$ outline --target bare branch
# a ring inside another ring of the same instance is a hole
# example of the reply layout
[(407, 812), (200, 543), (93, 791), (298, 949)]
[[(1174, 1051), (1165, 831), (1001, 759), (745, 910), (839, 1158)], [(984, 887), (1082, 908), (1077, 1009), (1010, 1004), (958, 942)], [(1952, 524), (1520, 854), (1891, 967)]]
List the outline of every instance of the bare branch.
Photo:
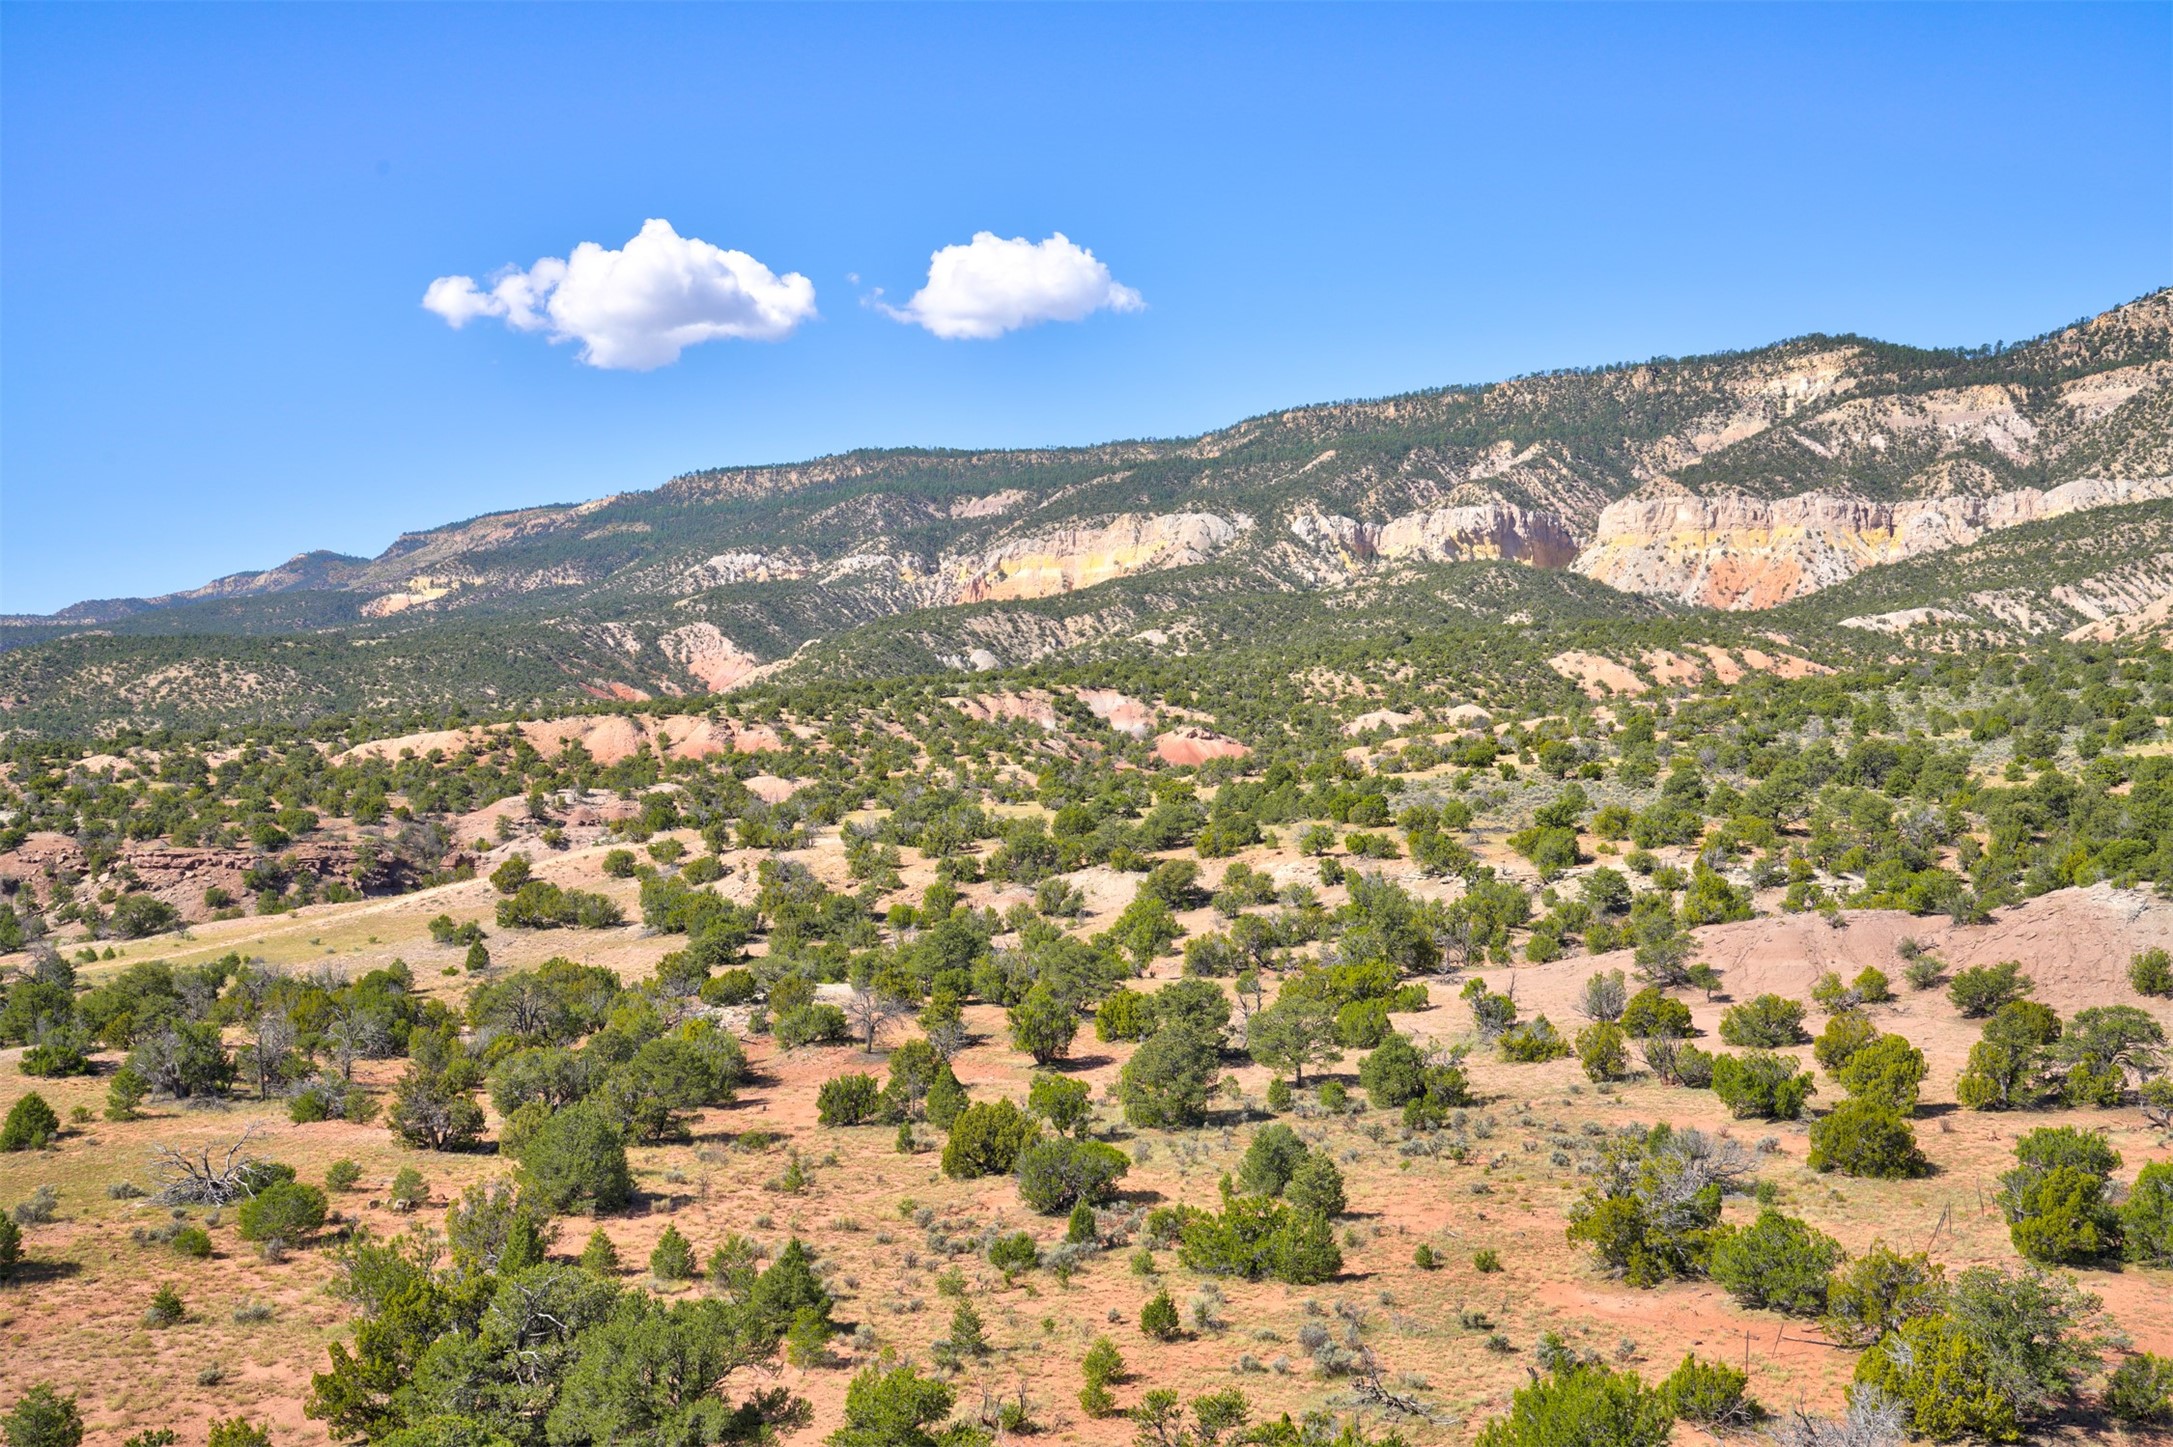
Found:
[(256, 1194), (256, 1168), (262, 1162), (247, 1151), (248, 1144), (262, 1132), (260, 1124), (252, 1122), (225, 1150), (222, 1158), (214, 1160), (219, 1148), (210, 1145), (193, 1154), (162, 1145), (152, 1147), (151, 1172), (159, 1187), (149, 1199), (156, 1204), (171, 1206), (202, 1205), (222, 1207)]

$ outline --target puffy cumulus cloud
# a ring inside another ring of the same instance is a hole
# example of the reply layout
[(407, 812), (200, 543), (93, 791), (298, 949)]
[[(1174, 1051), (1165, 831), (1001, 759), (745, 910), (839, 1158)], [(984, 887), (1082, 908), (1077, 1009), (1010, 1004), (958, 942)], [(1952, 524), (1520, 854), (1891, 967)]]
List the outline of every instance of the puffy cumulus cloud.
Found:
[(927, 282), (903, 307), (881, 307), (892, 318), (919, 325), (944, 339), (987, 339), (1045, 321), (1079, 321), (1097, 310), (1138, 311), (1146, 305), (1139, 292), (1116, 281), (1106, 265), (1060, 232), (1037, 244), (1023, 238), (1003, 239), (983, 230), (967, 244), (946, 246), (932, 255)]
[(604, 369), (648, 370), (674, 363), (686, 347), (721, 338), (778, 340), (815, 315), (814, 285), (798, 272), (779, 276), (748, 254), (679, 235), (666, 220), (649, 219), (623, 249), (613, 251), (593, 242), (580, 243), (567, 258), (544, 257), (528, 269), (510, 268), (491, 277), (487, 290), (469, 276), (441, 276), (428, 286), (421, 304), (457, 329), (480, 317), (497, 318), (518, 331), (546, 331), (553, 342), (578, 341), (582, 362)]

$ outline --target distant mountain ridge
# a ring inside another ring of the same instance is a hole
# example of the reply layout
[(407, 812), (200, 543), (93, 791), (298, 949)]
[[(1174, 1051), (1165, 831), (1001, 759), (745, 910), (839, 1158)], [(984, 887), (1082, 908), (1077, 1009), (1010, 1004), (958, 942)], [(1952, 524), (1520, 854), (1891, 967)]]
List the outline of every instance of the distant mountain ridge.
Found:
[[(797, 464), (690, 472), (649, 491), (504, 512), (405, 535), (374, 560), (319, 552), (159, 598), (96, 601), (0, 626), (0, 707), (22, 710), (54, 687), (87, 688), (59, 659), (23, 655), (109, 631), (100, 667), (130, 672), (129, 658), (238, 658), (236, 638), (343, 641), (393, 658), (434, 637), (504, 636), (571, 687), (618, 696), (727, 688), (839, 650), (884, 619), (919, 619), (931, 666), (987, 667), (1049, 657), (1151, 630), (1181, 636), (1185, 610), (1207, 595), (1351, 592), (1438, 567), (1500, 562), (1575, 574), (1666, 607), (1760, 610), (1797, 602), (1863, 573), (1969, 545), (2001, 531), (2107, 507), (2173, 507), (2173, 290), (2161, 291), (2017, 347), (1932, 352), (1850, 336), (1810, 336), (1747, 352), (1630, 364), (1274, 412), (1193, 438), (1016, 451), (864, 450)], [(387, 678), (386, 699), (415, 700), (432, 690)], [(1060, 601), (1061, 629), (1026, 604)]]
[(146, 612), (209, 599), (250, 597), (294, 590), (322, 590), (346, 587), (370, 563), (367, 559), (320, 550), (302, 553), (271, 569), (233, 573), (194, 589), (151, 597), (80, 601), (51, 615), (53, 620), (88, 624), (113, 621)]

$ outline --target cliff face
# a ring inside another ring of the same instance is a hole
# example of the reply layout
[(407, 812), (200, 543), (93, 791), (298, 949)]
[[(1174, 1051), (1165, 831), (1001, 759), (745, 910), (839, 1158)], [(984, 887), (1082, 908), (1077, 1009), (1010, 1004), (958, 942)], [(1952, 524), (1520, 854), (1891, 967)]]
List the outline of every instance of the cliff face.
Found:
[(1571, 565), (1586, 576), (1626, 591), (1729, 610), (1770, 608), (1833, 585), (1869, 568), (1971, 543), (1989, 532), (2099, 507), (2173, 497), (2173, 476), (2133, 480), (2084, 479), (2054, 487), (1888, 503), (1837, 493), (1812, 493), (1769, 500), (1737, 494), (1717, 497), (1641, 495), (1605, 508), (1593, 539)]
[(1544, 568), (1566, 567), (1578, 553), (1578, 542), (1568, 523), (1551, 513), (1499, 501), (1473, 505), (1438, 507), (1397, 516), (1380, 523), (1366, 523), (1308, 506), (1292, 514), (1288, 531), (1306, 550), (1351, 572), (1382, 561), (1451, 562), (1482, 560), (1516, 561)]
[(1255, 526), (1250, 516), (1189, 512), (1151, 516), (1124, 514), (1100, 525), (1076, 525), (1024, 535), (978, 553), (944, 559), (930, 602), (938, 604), (1030, 599), (1059, 595), (1137, 573), (1192, 565), (1206, 561)]

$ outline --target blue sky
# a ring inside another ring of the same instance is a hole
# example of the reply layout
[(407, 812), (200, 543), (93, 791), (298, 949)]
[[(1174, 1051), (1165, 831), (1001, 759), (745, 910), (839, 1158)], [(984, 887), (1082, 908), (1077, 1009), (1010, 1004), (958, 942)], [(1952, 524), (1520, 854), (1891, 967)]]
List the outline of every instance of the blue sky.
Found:
[[(1062, 443), (1193, 432), (1278, 406), (1843, 330), (1939, 346), (2022, 338), (2173, 281), (2173, 6), (868, 8), (8, 5), (0, 21), (0, 611), (43, 611), (81, 598), (169, 591), (315, 547), (374, 554), (399, 532), (506, 507), (646, 487), (700, 466), (795, 459), (862, 445)], [(581, 346), (483, 316), (456, 331), (419, 304), (435, 277), (492, 275), (590, 242), (618, 250), (651, 218), (811, 287), (780, 340), (708, 340), (649, 370), (584, 365)], [(1061, 232), (1145, 303), (970, 340), (889, 316), (928, 281), (931, 254), (981, 233), (1039, 241)]]

